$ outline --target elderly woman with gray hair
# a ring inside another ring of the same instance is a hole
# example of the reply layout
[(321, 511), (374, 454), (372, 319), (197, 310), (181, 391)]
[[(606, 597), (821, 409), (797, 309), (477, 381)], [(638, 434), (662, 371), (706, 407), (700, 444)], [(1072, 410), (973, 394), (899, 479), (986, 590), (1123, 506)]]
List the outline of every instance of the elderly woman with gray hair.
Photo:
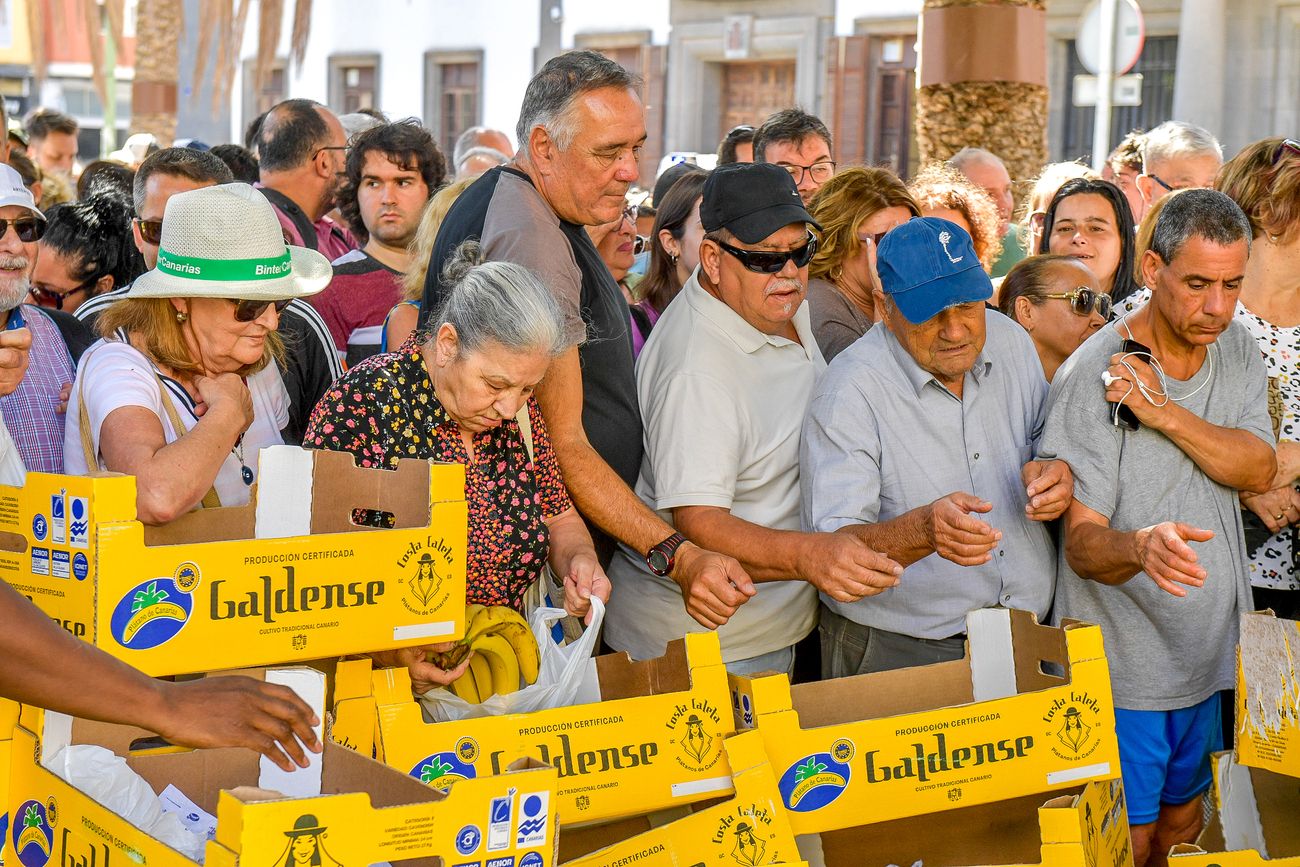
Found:
[[(339, 379), (317, 404), (304, 439), (305, 447), (352, 452), (360, 466), (395, 469), (400, 458), (424, 459), (465, 465), (469, 516), (466, 577), (468, 602), (522, 608), (526, 593), (540, 579), (547, 564), (563, 579), (565, 608), (573, 615), (588, 616), (592, 594), (607, 601), (611, 585), (598, 563), (589, 533), (569, 498), (533, 391), (553, 359), (579, 343), (582, 335), (571, 334), (552, 295), (528, 269), (506, 262), (482, 262), (478, 243), (463, 242), (442, 274), (451, 289), (426, 331), (414, 333), (397, 351), (368, 358)], [(395, 652), (380, 663), (408, 665), (416, 691), (450, 683), (463, 673), (464, 664), (449, 672), (423, 660), (423, 648)]]

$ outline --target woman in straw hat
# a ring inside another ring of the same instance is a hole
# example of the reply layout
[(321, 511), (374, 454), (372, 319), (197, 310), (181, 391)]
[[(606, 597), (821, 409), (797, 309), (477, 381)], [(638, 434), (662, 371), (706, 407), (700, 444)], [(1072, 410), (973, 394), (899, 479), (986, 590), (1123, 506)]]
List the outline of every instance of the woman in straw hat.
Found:
[(227, 184), (176, 194), (166, 204), (157, 267), (136, 279), (126, 296), (103, 313), (97, 325), (103, 338), (82, 357), (71, 396), (65, 432), (65, 470), (72, 474), (109, 470), (137, 476), (137, 517), (146, 524), (163, 524), (194, 508), (247, 504), (260, 448), (283, 443), (280, 432), (288, 423), (288, 397), (273, 364), (283, 348), (276, 333), (279, 312), (290, 299), (318, 293), (331, 280), (331, 264), (316, 251), (286, 245), (273, 209), (261, 193), (244, 184)]

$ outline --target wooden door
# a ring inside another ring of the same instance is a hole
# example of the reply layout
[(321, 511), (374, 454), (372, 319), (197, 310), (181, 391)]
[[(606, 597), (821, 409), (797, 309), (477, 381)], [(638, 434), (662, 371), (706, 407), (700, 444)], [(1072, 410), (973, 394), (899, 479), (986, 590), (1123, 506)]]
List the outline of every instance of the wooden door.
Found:
[(777, 61), (725, 63), (723, 69), (722, 134), (741, 124), (758, 126), (772, 113), (795, 105), (795, 60)]

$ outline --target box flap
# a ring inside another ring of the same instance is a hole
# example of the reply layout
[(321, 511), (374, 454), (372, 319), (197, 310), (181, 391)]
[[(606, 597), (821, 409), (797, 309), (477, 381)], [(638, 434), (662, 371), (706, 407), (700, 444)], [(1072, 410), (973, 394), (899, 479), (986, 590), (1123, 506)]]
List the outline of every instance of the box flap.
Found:
[(311, 531), (311, 505), (313, 501), (313, 452), (296, 446), (281, 445), (260, 450), (258, 454), (258, 490), (256, 498), (255, 535), (257, 539), (280, 538), (309, 535)]

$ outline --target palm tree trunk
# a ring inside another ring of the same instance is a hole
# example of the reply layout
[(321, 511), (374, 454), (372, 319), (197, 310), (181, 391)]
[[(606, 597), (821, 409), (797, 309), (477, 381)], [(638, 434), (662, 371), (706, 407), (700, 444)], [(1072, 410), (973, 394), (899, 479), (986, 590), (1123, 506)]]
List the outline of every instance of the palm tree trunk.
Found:
[(179, 69), (179, 43), (183, 28), (182, 0), (139, 0), (137, 9), (135, 75), (132, 90), (132, 131), (153, 133), (162, 145), (167, 146), (175, 139)]
[[(1002, 158), (1013, 180), (1035, 177), (1047, 160), (1048, 88), (1043, 84), (1020, 81), (962, 81), (925, 83), (919, 88), (916, 117), (916, 135), (921, 161), (945, 160), (965, 146), (983, 147)], [(972, 6), (1045, 8), (1044, 0), (925, 0), (923, 11)], [(944, 53), (944, 44), (923, 37), (921, 63), (925, 65), (925, 52)], [(1023, 51), (1024, 45), (1006, 44), (1001, 50), (1007, 52)], [(963, 36), (949, 29), (942, 31), (947, 39), (957, 39)]]

